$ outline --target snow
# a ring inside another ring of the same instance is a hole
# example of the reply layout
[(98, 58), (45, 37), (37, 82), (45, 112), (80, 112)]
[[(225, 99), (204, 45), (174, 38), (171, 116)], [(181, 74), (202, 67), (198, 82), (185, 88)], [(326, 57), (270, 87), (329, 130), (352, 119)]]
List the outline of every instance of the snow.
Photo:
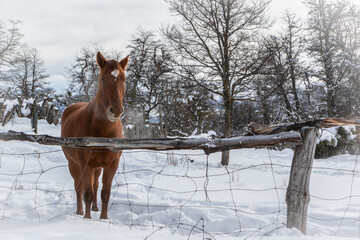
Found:
[(131, 124), (127, 124), (129, 125), (126, 125), (126, 129), (130, 130), (134, 128), (135, 126)]
[[(7, 113), (12, 110), (15, 105), (19, 105), (19, 104), (18, 100), (12, 100), (0, 98), (0, 102), (3, 102), (6, 107), (4, 112), (4, 116), (6, 116)], [(28, 98), (30, 99), (25, 99), (23, 103), (22, 104), (21, 112), (26, 116), (26, 115), (30, 114), (30, 110), (29, 107), (26, 106), (29, 104), (33, 104), (34, 99), (32, 98)]]
[(320, 136), (318, 140), (317, 139), (318, 144), (320, 141), (324, 141), (326, 140), (334, 146), (338, 145), (337, 144), (337, 137), (336, 139), (337, 128), (335, 127), (331, 127), (333, 128), (324, 129), (320, 132)]
[[(290, 148), (282, 151), (246, 149), (231, 151), (230, 165), (227, 169), (219, 165), (221, 153), (212, 154), (207, 158), (202, 151), (188, 151), (158, 152), (137, 150), (123, 152), (118, 171), (113, 182), (112, 192), (109, 205), (109, 220), (99, 220), (100, 212), (92, 212), (92, 219), (88, 220), (74, 214), (76, 200), (73, 188), (73, 181), (68, 171), (67, 162), (58, 146), (48, 146), (25, 142), (0, 142), (0, 239), (155, 239), (159, 240), (172, 239), (219, 239), (230, 240), (235, 239), (298, 240), (353, 239), (359, 237), (360, 209), (360, 185), (358, 156), (343, 155), (315, 161), (311, 177), (310, 191), (311, 197), (308, 214), (308, 236), (302, 235), (297, 229), (286, 229), (286, 208), (285, 197), (293, 152)], [(16, 118), (4, 127), (0, 127), (0, 133), (10, 130), (31, 132), (30, 120)], [(60, 135), (60, 126), (48, 125), (45, 120), (39, 120), (39, 134)], [(100, 204), (100, 194), (98, 194), (98, 204)], [(208, 133), (201, 138), (213, 135)]]
[[(325, 129), (324, 128), (321, 132), (319, 140), (318, 138), (318, 143), (321, 139), (321, 141), (327, 140), (335, 146), (337, 145), (337, 140), (336, 135), (337, 137), (337, 131), (338, 127), (333, 127)], [(349, 140), (352, 140), (356, 138), (356, 135), (354, 134), (355, 130), (355, 127), (345, 126), (343, 127), (345, 130), (349, 135)]]
[(215, 138), (217, 135), (215, 131), (211, 130), (210, 131), (209, 130), (207, 134), (208, 138)]
[[(5, 113), (4, 111), (4, 115), (5, 117), (7, 113), (12, 110), (13, 106), (17, 104), (18, 104), (17, 100), (6, 100), (5, 102), (6, 106)], [(4, 102), (4, 100), (2, 99), (0, 99), (0, 102)]]

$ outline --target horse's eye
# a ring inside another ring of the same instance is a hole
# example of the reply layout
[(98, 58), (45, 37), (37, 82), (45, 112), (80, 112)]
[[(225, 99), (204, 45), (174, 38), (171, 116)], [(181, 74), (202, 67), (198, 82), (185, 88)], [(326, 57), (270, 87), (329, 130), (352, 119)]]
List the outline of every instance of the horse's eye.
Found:
[(102, 77), (102, 82), (105, 83), (105, 79), (103, 78)]

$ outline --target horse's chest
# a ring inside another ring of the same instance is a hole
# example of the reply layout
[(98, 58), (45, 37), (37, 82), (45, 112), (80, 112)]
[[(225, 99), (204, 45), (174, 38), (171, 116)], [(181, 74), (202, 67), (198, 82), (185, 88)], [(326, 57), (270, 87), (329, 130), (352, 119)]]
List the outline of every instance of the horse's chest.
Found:
[(92, 152), (90, 156), (89, 155), (88, 167), (93, 168), (100, 168), (98, 167), (105, 168), (109, 167), (120, 157), (120, 153), (101, 152)]

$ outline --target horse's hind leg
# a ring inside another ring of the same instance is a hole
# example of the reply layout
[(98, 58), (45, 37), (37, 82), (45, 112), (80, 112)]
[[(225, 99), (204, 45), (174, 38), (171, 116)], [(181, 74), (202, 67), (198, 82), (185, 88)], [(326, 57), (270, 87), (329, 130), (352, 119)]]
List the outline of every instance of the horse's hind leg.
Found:
[(93, 187), (94, 195), (92, 203), (92, 207), (91, 210), (94, 211), (98, 211), (97, 200), (97, 194), (99, 183), (99, 177), (101, 173), (101, 168), (97, 169), (96, 169), (94, 174), (94, 178)]
[(82, 187), (81, 172), (79, 166), (69, 161), (69, 169), (70, 173), (74, 180), (74, 186), (76, 194), (77, 203), (77, 207), (76, 214), (81, 215), (83, 215), (82, 193)]

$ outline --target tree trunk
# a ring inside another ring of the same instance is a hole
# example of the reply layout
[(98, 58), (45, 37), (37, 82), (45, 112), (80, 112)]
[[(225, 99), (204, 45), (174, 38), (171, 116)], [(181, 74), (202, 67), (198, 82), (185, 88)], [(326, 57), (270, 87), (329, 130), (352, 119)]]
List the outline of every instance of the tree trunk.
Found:
[[(233, 101), (229, 98), (224, 100), (225, 106), (224, 105), (225, 111), (225, 118), (224, 133), (224, 137), (231, 137), (232, 133), (233, 121)], [(229, 164), (230, 157), (229, 156), (230, 151), (223, 151), (222, 153), (221, 164), (224, 166), (228, 166)]]
[[(278, 89), (279, 89), (284, 101), (286, 110), (288, 111), (286, 112), (289, 118), (292, 118), (293, 109), (292, 108), (286, 92), (283, 85), (281, 83), (278, 87)], [(284, 80), (283, 82), (285, 82)]]
[(330, 89), (332, 90), (328, 90), (327, 97), (327, 101), (326, 99), (327, 105), (327, 113), (328, 117), (333, 117), (335, 114), (335, 105), (334, 90)]
[(229, 165), (230, 155), (230, 151), (228, 150), (224, 151), (222, 151), (221, 163), (223, 166), (227, 166)]
[(302, 115), (301, 107), (300, 105), (300, 101), (298, 95), (296, 86), (296, 82), (295, 67), (294, 68), (293, 63), (291, 63), (290, 68), (291, 79), (292, 91), (294, 97), (296, 109), (297, 114)]

